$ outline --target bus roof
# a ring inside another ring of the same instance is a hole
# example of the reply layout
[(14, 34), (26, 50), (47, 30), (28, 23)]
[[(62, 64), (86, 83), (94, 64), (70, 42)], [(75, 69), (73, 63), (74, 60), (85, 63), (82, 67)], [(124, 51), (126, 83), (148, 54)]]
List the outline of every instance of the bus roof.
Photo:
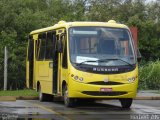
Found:
[(109, 20), (108, 22), (81, 22), (83, 21), (77, 22), (79, 21), (74, 22), (70, 22), (60, 21), (56, 24), (53, 26), (48, 27), (40, 29), (35, 30), (30, 33), (31, 35), (34, 34), (40, 33), (42, 32), (49, 31), (60, 28), (67, 28), (77, 26), (97, 26), (110, 27), (121, 28), (125, 28), (129, 29), (128, 28), (126, 25), (118, 23), (117, 22), (113, 20)]

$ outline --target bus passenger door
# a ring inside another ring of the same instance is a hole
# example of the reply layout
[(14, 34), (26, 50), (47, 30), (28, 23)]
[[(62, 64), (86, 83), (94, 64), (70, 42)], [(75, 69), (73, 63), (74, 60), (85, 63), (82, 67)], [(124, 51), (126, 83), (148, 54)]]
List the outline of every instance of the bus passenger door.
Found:
[(52, 80), (53, 78), (52, 87), (53, 94), (57, 94), (57, 92), (58, 86), (57, 88), (58, 80), (58, 55), (57, 46), (58, 34), (56, 37), (56, 32), (54, 32), (52, 36), (53, 36), (53, 75)]
[(65, 29), (60, 29), (62, 30), (58, 30), (62, 32), (59, 34), (59, 38), (57, 44), (58, 42), (57, 46), (58, 52), (58, 78), (57, 76), (58, 80), (57, 87), (58, 92), (56, 92), (60, 95), (61, 94), (62, 96), (62, 82), (67, 80), (67, 41), (66, 36)]
[(33, 36), (29, 36), (28, 51), (27, 65), (26, 69), (27, 67), (26, 71), (27, 87), (29, 87), (31, 90), (33, 87), (33, 74), (34, 70), (33, 72), (34, 68), (34, 43)]
[(55, 48), (53, 60), (53, 93), (56, 94), (60, 94), (62, 91), (61, 84), (63, 77), (63, 73), (64, 69), (63, 71), (63, 66), (62, 62), (64, 58), (63, 57), (63, 48), (61, 51), (59, 48), (60, 42), (61, 40), (61, 47), (63, 47), (64, 43), (63, 45), (64, 36), (64, 32), (63, 34), (64, 30), (62, 29), (60, 29), (60, 31), (59, 29), (57, 33), (59, 34), (56, 34), (56, 38), (55, 38), (56, 40), (54, 46), (55, 44), (54, 48)]

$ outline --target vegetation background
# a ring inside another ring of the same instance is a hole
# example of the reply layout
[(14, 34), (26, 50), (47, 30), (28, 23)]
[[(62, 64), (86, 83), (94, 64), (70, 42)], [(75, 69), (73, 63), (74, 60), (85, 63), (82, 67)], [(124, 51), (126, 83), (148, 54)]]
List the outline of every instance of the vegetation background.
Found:
[(56, 23), (60, 20), (71, 21), (101, 21), (106, 22), (111, 19), (113, 19), (117, 21), (128, 25), (129, 26), (134, 26), (138, 27), (138, 32), (139, 48), (141, 53), (143, 57), (143, 60), (140, 64), (139, 73), (140, 71), (140, 89), (160, 89), (160, 63), (159, 61), (160, 55), (160, 1), (158, 0), (151, 2), (146, 2), (146, 0), (0, 0), (0, 63), (0, 89), (3, 89), (4, 50), (4, 46), (7, 46), (9, 52), (8, 65), (8, 89), (12, 90), (15, 89), (21, 89), (25, 88), (25, 63), (27, 42), (30, 31), (41, 28), (54, 25)]

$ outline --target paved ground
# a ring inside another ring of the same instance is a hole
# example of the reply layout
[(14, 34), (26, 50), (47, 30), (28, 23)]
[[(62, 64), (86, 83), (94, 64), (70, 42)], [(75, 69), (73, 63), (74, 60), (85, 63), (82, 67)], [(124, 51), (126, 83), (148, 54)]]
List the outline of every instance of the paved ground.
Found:
[[(160, 100), (160, 89), (159, 91), (157, 90), (147, 90), (143, 91), (138, 91), (137, 93), (137, 97), (134, 99), (141, 100)], [(0, 96), (0, 101), (8, 101), (23, 100), (38, 100), (38, 97), (34, 97), (30, 96), (26, 97), (27, 96), (19, 96), (15, 97), (9, 96)]]
[(25, 118), (25, 120), (33, 118), (52, 120), (108, 120), (130, 120), (128, 119), (137, 120), (160, 120), (160, 100), (134, 100), (133, 104), (131, 108), (132, 109), (122, 109), (118, 100), (108, 100), (98, 101), (94, 103), (90, 104), (86, 104), (84, 103), (79, 105), (75, 108), (65, 108), (62, 102), (40, 102), (37, 100), (18, 100), (16, 101), (4, 102), (0, 102), (0, 109), (1, 119), (2, 117), (9, 118), (9, 117), (16, 118)]
[[(10, 97), (0, 97), (0, 119), (7, 120), (23, 119), (28, 120), (34, 119), (39, 120), (39, 119), (44, 120), (44, 119), (51, 120), (107, 120), (105, 119), (114, 120), (130, 120), (128, 119), (135, 120), (160, 120), (160, 91), (155, 91), (152, 90), (148, 91), (138, 91), (137, 97), (134, 101), (132, 105), (131, 109), (122, 109), (120, 104), (118, 100), (109, 100), (97, 101), (94, 103), (90, 104), (86, 104), (84, 103), (79, 105), (75, 108), (66, 108), (63, 104), (63, 102), (40, 102), (37, 100), (16, 100), (16, 99), (9, 96)], [(18, 99), (25, 99), (25, 97), (18, 97)], [(29, 99), (33, 99), (31, 98), (26, 98)], [(6, 100), (10, 100), (11, 101), (6, 101)]]

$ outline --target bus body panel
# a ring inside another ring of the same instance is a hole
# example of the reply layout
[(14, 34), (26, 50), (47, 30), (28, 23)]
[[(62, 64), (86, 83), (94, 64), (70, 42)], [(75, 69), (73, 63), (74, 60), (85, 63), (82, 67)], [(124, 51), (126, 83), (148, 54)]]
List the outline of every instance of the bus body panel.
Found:
[(37, 72), (36, 77), (36, 83), (39, 82), (40, 82), (42, 92), (48, 94), (46, 93), (51, 94), (52, 94), (52, 67), (50, 65), (51, 61), (44, 61), (46, 62), (42, 61), (36, 61), (36, 74)]
[[(76, 70), (73, 70), (74, 68), (71, 69), (69, 77), (69, 96), (73, 98), (90, 98), (88, 97), (95, 98), (135, 98), (136, 96), (137, 89), (138, 85), (138, 67), (137, 65), (136, 69), (130, 72), (119, 74), (115, 74), (105, 75), (99, 74), (87, 73), (74, 69)], [(117, 95), (113, 96), (105, 95), (107, 96), (99, 95), (91, 95), (83, 94), (84, 91), (92, 91), (96, 93), (97, 92), (106, 94), (104, 93), (121, 92), (127, 92), (126, 94), (122, 95)], [(108, 79), (107, 83), (108, 82), (116, 82), (121, 83), (123, 84), (117, 85), (105, 85), (105, 80)], [(72, 78), (71, 75), (77, 76), (80, 77), (78, 78), (83, 77), (83, 82), (78, 81), (80, 80), (75, 80), (73, 76)], [(97, 82), (104, 82), (104, 85), (91, 84), (92, 81), (92, 83)], [(135, 79), (134, 81), (130, 83), (128, 80), (128, 78), (133, 78), (131, 77), (135, 77)], [(111, 91), (101, 91), (99, 90), (105, 88), (110, 90), (111, 88)]]

